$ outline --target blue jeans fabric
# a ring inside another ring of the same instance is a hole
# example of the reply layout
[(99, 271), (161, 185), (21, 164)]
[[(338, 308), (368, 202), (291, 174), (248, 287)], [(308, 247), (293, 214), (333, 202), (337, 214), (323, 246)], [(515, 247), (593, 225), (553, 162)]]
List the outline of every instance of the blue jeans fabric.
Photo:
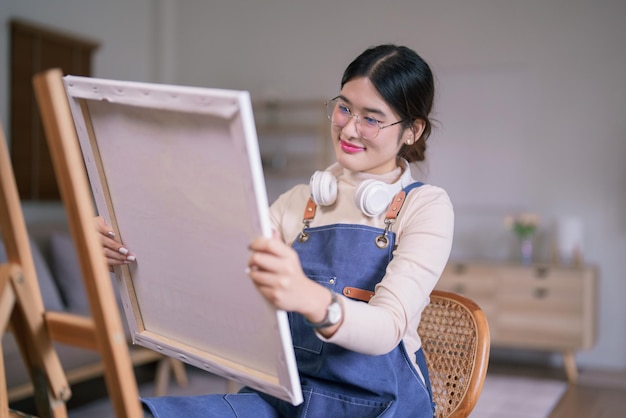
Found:
[[(196, 396), (143, 398), (145, 418), (203, 418), (207, 417), (226, 418), (268, 418), (301, 417), (315, 418), (322, 417), (336, 418), (343, 417), (349, 418), (390, 417), (434, 417), (434, 404), (425, 402), (420, 398), (425, 398), (423, 390), (406, 394), (409, 398), (395, 404), (383, 401), (346, 395), (345, 387), (330, 391), (302, 385), (304, 401), (301, 405), (295, 406), (246, 387), (236, 394), (221, 394)], [(428, 375), (423, 354), (420, 349), (416, 354), (417, 362), (424, 377), (428, 380)], [(402, 404), (408, 401), (416, 404), (406, 409), (402, 408)], [(428, 399), (431, 400), (430, 386), (427, 385)]]

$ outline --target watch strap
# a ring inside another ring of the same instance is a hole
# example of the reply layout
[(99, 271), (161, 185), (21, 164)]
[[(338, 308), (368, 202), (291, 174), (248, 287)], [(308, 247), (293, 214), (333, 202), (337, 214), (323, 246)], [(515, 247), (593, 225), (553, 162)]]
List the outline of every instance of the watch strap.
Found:
[(327, 309), (325, 318), (320, 322), (315, 323), (308, 321), (305, 317), (304, 319), (307, 325), (317, 329), (319, 328), (323, 328), (335, 325), (335, 323), (331, 322), (329, 316), (329, 308), (334, 304), (338, 304), (338, 297), (336, 293), (330, 290), (331, 294), (331, 301)]

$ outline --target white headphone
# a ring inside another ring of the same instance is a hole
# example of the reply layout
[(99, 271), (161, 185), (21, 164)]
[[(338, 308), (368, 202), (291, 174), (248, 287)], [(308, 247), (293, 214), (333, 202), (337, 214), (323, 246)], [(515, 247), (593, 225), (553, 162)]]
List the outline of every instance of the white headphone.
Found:
[[(399, 180), (392, 184), (389, 184), (378, 180), (370, 179), (363, 181), (357, 188), (355, 195), (355, 203), (366, 216), (373, 217), (379, 215), (385, 211), (394, 196), (413, 181), (411, 174), (409, 163), (403, 159), (405, 166), (404, 171)], [(310, 183), (310, 190), (313, 201), (320, 206), (328, 206), (333, 204), (337, 197), (337, 182), (336, 177), (341, 170), (341, 166), (336, 164), (324, 171), (316, 171), (311, 178)]]

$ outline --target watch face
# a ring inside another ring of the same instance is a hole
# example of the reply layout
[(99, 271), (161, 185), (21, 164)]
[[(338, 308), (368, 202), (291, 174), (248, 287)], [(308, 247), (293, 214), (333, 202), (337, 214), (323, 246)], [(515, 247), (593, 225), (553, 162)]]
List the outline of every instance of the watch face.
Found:
[(340, 320), (342, 315), (342, 311), (341, 306), (338, 302), (335, 302), (328, 306), (328, 321), (332, 324), (337, 324)]

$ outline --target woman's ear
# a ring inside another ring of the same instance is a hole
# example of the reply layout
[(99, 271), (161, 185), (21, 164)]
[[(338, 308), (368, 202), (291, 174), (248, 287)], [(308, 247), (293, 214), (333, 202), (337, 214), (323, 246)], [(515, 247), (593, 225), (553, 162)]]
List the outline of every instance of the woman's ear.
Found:
[(412, 129), (413, 142), (418, 141), (423, 133), (426, 126), (426, 124), (424, 120), (420, 119), (416, 119), (413, 124), (412, 127), (411, 131)]

